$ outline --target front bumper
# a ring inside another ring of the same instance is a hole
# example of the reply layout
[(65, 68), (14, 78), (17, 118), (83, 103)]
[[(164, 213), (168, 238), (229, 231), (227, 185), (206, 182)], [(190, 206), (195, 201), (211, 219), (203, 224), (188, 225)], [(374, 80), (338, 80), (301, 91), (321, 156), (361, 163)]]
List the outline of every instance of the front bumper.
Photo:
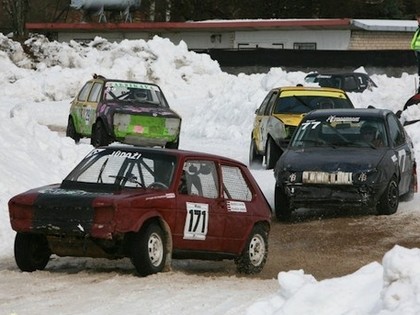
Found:
[(285, 192), (289, 199), (291, 208), (295, 209), (300, 208), (332, 208), (336, 209), (345, 208), (371, 208), (375, 207), (379, 200), (382, 188), (378, 187), (344, 185), (287, 185), (285, 188)]

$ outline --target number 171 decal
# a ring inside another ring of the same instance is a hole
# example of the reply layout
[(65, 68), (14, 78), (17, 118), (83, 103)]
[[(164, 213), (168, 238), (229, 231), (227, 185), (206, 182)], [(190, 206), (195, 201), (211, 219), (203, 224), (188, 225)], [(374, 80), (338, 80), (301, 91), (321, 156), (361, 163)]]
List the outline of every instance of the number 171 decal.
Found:
[(199, 240), (204, 240), (206, 239), (208, 224), (208, 204), (196, 203), (192, 203), (186, 202), (186, 208), (187, 212), (186, 219), (184, 227), (184, 239)]

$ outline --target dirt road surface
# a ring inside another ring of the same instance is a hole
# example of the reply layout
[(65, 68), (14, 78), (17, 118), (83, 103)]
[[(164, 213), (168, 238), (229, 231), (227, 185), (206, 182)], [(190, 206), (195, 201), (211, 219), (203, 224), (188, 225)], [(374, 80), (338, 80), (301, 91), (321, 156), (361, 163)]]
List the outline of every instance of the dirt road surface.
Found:
[(302, 269), (308, 274), (312, 274), (317, 280), (347, 275), (374, 261), (381, 262), (384, 254), (396, 245), (403, 246), (409, 248), (420, 247), (420, 216), (415, 212), (398, 213), (390, 216), (378, 216), (374, 214), (356, 213), (329, 213), (313, 211), (305, 213), (301, 216), (295, 218), (293, 223), (280, 223), (274, 219), (269, 241), (269, 258), (265, 268), (260, 276), (264, 278), (276, 277), (279, 271), (297, 270)]
[[(279, 222), (273, 218), (269, 241), (269, 253), (266, 265), (261, 274), (245, 277), (251, 277), (265, 279), (276, 279), (280, 271), (302, 270), (307, 274), (311, 274), (318, 280), (333, 278), (347, 275), (374, 261), (381, 263), (385, 253), (397, 245), (409, 248), (420, 248), (420, 213), (412, 210), (399, 212), (389, 216), (379, 216), (374, 213), (341, 211), (336, 213), (329, 213), (325, 211), (306, 211), (298, 212), (290, 223)], [(216, 276), (236, 275), (233, 262), (174, 261), (173, 269), (186, 273)], [(416, 205), (411, 202), (410, 207)]]

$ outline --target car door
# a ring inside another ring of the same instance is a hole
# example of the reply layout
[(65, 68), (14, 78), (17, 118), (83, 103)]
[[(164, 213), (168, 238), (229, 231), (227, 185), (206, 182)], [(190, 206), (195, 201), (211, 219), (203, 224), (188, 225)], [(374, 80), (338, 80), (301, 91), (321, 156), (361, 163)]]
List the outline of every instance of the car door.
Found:
[(398, 159), (398, 163), (401, 176), (399, 187), (400, 194), (403, 194), (409, 191), (410, 184), (411, 180), (414, 157), (412, 149), (410, 146), (407, 135), (403, 127), (396, 116), (390, 113), (387, 117), (388, 124), (390, 137), (390, 144), (394, 151)]
[(225, 228), (223, 236), (224, 240), (223, 245), (223, 251), (228, 252), (237, 252), (241, 247), (244, 241), (252, 229), (254, 224), (254, 216), (253, 201), (255, 193), (252, 188), (244, 173), (239, 166), (227, 163), (223, 163), (221, 166), (223, 201), (225, 205), (226, 216), (225, 221)]
[(271, 116), (272, 112), (273, 106), (278, 95), (278, 91), (274, 90), (268, 94), (259, 108), (256, 112), (256, 115), (254, 125), (254, 136), (255, 142), (257, 149), (260, 153), (265, 153), (265, 146), (267, 142), (267, 125)]
[(95, 122), (96, 116), (96, 110), (98, 103), (100, 99), (100, 95), (102, 91), (102, 81), (88, 81), (82, 88), (77, 96), (73, 102), (71, 109), (71, 113), (74, 119), (75, 126), (78, 133), (85, 135), (90, 135), (91, 133), (92, 124)]
[(72, 103), (71, 110), (71, 115), (73, 119), (77, 132), (81, 134), (86, 135), (86, 123), (84, 115), (85, 114), (83, 110), (87, 101), (90, 92), (92, 87), (93, 83), (92, 81), (88, 81), (82, 88)]
[(175, 229), (173, 232), (173, 242), (175, 250), (212, 251), (221, 251), (223, 247), (223, 235), (225, 227), (226, 208), (222, 198), (220, 196), (220, 186), (218, 166), (215, 160), (205, 159), (197, 159), (193, 158), (184, 161), (182, 175), (180, 176), (177, 194), (177, 208)]
[(96, 113), (100, 98), (103, 88), (103, 84), (102, 80), (97, 82), (94, 82), (91, 89), (88, 97), (86, 101), (82, 105), (82, 111), (84, 119), (85, 124), (84, 125), (85, 130), (85, 134), (91, 134), (92, 129), (92, 125), (93, 125), (96, 119)]

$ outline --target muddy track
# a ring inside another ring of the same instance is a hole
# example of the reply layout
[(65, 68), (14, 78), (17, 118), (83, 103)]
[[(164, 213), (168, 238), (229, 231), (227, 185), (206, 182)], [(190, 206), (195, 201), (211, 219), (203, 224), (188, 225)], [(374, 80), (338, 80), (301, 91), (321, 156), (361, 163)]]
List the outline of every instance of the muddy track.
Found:
[[(384, 254), (396, 245), (403, 246), (409, 248), (420, 247), (420, 216), (414, 212), (406, 212), (388, 216), (378, 216), (374, 213), (370, 214), (354, 212), (327, 213), (323, 211), (302, 212), (289, 223), (283, 223), (273, 219), (269, 240), (269, 253), (266, 265), (260, 274), (244, 277), (264, 279), (276, 279), (280, 271), (286, 271), (302, 269), (306, 274), (311, 274), (318, 280), (344, 276), (352, 273), (364, 266), (375, 261), (381, 263)], [(232, 261), (217, 262), (195, 261), (174, 261), (173, 270), (190, 274), (199, 274), (209, 276), (241, 276), (236, 273), (235, 266)]]
[(374, 261), (381, 262), (384, 254), (397, 244), (409, 248), (420, 246), (420, 217), (414, 214), (397, 214), (389, 216), (378, 216), (374, 214), (352, 213), (343, 216), (343, 213), (337, 214), (331, 214), (320, 218), (320, 213), (313, 212), (301, 217), (295, 217), (295, 221), (291, 223), (281, 223), (275, 220), (273, 222), (269, 240), (269, 259), (260, 277), (265, 278), (277, 277), (278, 271), (283, 271), (303, 269), (305, 273), (312, 274), (317, 280), (347, 275)]

